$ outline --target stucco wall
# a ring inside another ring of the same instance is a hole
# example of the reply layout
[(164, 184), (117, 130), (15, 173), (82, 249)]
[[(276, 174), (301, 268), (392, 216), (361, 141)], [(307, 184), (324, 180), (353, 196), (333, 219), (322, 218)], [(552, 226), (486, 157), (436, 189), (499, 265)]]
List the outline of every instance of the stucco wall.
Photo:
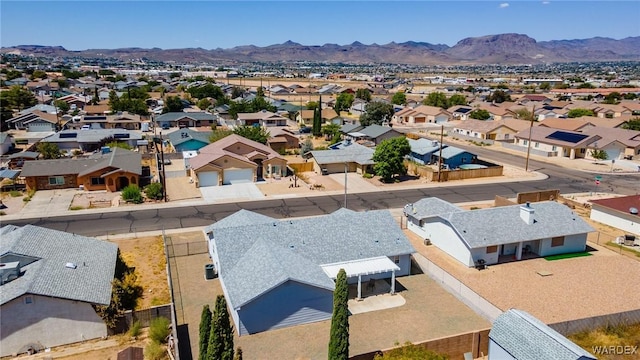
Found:
[(564, 246), (551, 247), (552, 239), (549, 238), (540, 240), (540, 249), (539, 256), (545, 256), (568, 253), (578, 252), (585, 251), (586, 248), (587, 234), (578, 234), (576, 235), (569, 235), (564, 237)]
[(6, 356), (17, 352), (24, 346), (30, 343), (38, 343), (46, 347), (52, 347), (107, 336), (107, 327), (101, 319), (95, 312), (90, 304), (76, 301), (33, 295), (27, 295), (32, 297), (33, 303), (25, 304), (25, 296), (17, 298), (1, 306), (2, 318), (2, 325), (0, 329), (0, 356)]
[(432, 244), (436, 246), (468, 267), (474, 266), (474, 262), (470, 251), (454, 231), (448, 226), (444, 224), (438, 219), (426, 219), (422, 227), (421, 227), (408, 220), (408, 228), (412, 231), (425, 239), (430, 239)]
[(625, 219), (615, 214), (615, 212), (607, 209), (598, 209), (592, 208), (590, 217), (591, 219), (610, 226), (620, 229), (626, 232), (632, 233), (640, 236), (640, 216), (636, 215), (628, 214), (624, 215), (631, 218), (637, 218), (634, 220)]

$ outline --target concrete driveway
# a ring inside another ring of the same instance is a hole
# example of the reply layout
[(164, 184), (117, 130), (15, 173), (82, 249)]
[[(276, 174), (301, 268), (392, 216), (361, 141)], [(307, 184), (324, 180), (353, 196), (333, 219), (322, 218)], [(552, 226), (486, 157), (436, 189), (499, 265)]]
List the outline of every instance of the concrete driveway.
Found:
[[(375, 191), (379, 191), (380, 189), (363, 178), (361, 174), (353, 173), (347, 173), (347, 192), (360, 192)], [(345, 183), (345, 178), (344, 173), (336, 173), (334, 174), (330, 174), (329, 176), (343, 187)]]
[(263, 199), (265, 198), (264, 194), (258, 189), (255, 183), (239, 183), (229, 185), (201, 187), (199, 188), (203, 198), (207, 203), (228, 201), (231, 200), (240, 200)]
[(29, 202), (25, 205), (20, 214), (24, 217), (37, 217), (62, 214), (68, 211), (75, 195), (81, 191), (74, 189), (61, 189), (59, 190), (40, 190), (36, 192)]

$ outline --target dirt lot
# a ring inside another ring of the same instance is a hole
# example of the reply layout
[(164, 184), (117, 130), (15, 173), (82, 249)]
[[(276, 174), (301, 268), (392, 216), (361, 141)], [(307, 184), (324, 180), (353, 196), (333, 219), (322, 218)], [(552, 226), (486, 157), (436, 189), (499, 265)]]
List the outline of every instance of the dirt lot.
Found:
[[(399, 293), (406, 299), (406, 304), (400, 307), (354, 315), (350, 317), (350, 353), (355, 354), (393, 346), (394, 342), (415, 341), (436, 338), (479, 329), (488, 328), (490, 324), (452, 296), (424, 274), (397, 278)], [(242, 337), (235, 337), (234, 342), (236, 346), (241, 346), (245, 357), (249, 359), (326, 359), (330, 324), (328, 320), (320, 322), (280, 329)], [(172, 271), (178, 279), (181, 294), (180, 307), (177, 300), (176, 310), (179, 322), (187, 325), (193, 358), (197, 358), (198, 328), (203, 304), (213, 305), (215, 296), (223, 293), (218, 279), (208, 281), (204, 279), (204, 265), (211, 262), (207, 253), (196, 255), (177, 257), (170, 260), (175, 266)], [(202, 233), (191, 233), (176, 237), (176, 242), (203, 242)]]
[(161, 236), (150, 237), (110, 240), (118, 245), (123, 258), (128, 265), (135, 267), (139, 282), (144, 287), (144, 293), (143, 297), (138, 304), (138, 309), (144, 309), (153, 306), (166, 304), (170, 302), (170, 297), (166, 274), (166, 264), (164, 250), (164, 245)]
[(10, 215), (19, 213), (24, 206), (25, 202), (23, 200), (25, 193), (21, 191), (16, 192), (5, 192), (1, 193), (0, 198), (2, 202), (2, 206), (0, 206), (0, 215)]

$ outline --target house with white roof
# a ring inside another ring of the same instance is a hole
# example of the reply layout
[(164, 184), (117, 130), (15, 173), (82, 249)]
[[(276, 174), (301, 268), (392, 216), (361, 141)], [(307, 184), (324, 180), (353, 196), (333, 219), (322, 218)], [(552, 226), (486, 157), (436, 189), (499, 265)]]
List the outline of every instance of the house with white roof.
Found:
[(332, 315), (334, 280), (340, 268), (345, 269), (349, 283), (358, 284), (358, 297), (362, 297), (361, 283), (373, 279), (391, 279), (391, 292), (395, 292), (395, 277), (410, 274), (411, 254), (416, 252), (388, 210), (381, 210), (362, 212), (341, 209), (329, 215), (293, 220), (278, 220), (246, 210), (239, 211), (205, 228), (203, 232), (225, 296), (239, 336), (330, 319)]
[(596, 360), (595, 356), (586, 351), (536, 318), (524, 311), (516, 309), (510, 309), (502, 314), (495, 320), (489, 333), (488, 360), (538, 360), (543, 359), (566, 360)]
[(2, 325), (0, 329), (0, 356), (10, 356), (28, 351), (31, 346), (46, 348), (100, 338), (107, 336), (107, 326), (94, 309), (93, 305), (110, 305), (118, 245), (96, 239), (30, 225), (21, 227), (6, 225), (0, 229), (0, 310), (2, 314)]
[(405, 206), (404, 213), (407, 218), (407, 228), (439, 248), (466, 266), (471, 267), (481, 264), (489, 265), (513, 259), (520, 260), (525, 256), (544, 256), (585, 251), (588, 233), (595, 230), (565, 205), (551, 201), (532, 204), (517, 205), (471, 210), (464, 210), (450, 203), (435, 197), (429, 197)]

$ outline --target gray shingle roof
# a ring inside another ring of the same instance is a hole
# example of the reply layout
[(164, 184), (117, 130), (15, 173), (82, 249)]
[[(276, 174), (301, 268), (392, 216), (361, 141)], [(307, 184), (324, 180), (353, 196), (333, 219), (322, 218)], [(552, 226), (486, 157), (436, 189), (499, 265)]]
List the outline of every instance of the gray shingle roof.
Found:
[[(85, 143), (98, 143), (103, 140), (116, 137), (116, 135), (123, 136), (118, 139), (121, 140), (138, 140), (142, 139), (142, 134), (124, 129), (91, 129), (87, 130), (63, 130), (59, 132), (42, 139), (42, 142), (59, 143), (73, 142), (74, 141), (80, 144)], [(63, 135), (66, 134), (72, 134), (75, 133), (76, 137), (64, 137), (70, 135)]]
[(443, 148), (442, 153), (442, 158), (444, 159), (448, 159), (463, 153), (468, 152), (464, 150), (456, 147), (450, 146), (448, 146)]
[[(412, 139), (408, 139), (409, 144), (412, 152), (420, 155), (424, 155), (439, 150), (440, 146), (438, 142), (423, 138), (421, 138), (416, 140)], [(443, 148), (447, 146), (443, 144)]]
[(175, 121), (182, 118), (190, 118), (196, 120), (215, 120), (216, 116), (212, 114), (205, 112), (169, 112), (156, 116), (155, 121), (160, 122)]
[(186, 128), (187, 129), (182, 129), (169, 133), (168, 137), (171, 143), (175, 146), (191, 140), (199, 141), (205, 144), (209, 144), (209, 138), (212, 132), (206, 131), (201, 132)]
[(206, 228), (204, 233), (213, 230), (219, 262), (221, 277), (225, 284), (231, 305), (236, 308), (287, 280), (297, 281), (322, 288), (332, 289), (333, 284), (321, 269), (320, 265), (367, 258), (408, 254), (416, 252), (388, 210), (382, 210), (363, 212), (355, 212), (348, 210), (340, 210), (329, 215), (295, 220), (278, 220), (248, 211), (241, 211)]
[(476, 248), (511, 243), (515, 241), (527, 241), (592, 232), (594, 229), (566, 206), (556, 202), (538, 202), (530, 205), (534, 212), (533, 217), (534, 223), (529, 225), (520, 218), (521, 205), (508, 206), (462, 211), (457, 208), (452, 208), (444, 203), (448, 203), (442, 200), (434, 198), (427, 198), (417, 202), (412, 206), (417, 209), (416, 215), (407, 205), (404, 209), (408, 215), (420, 219), (438, 216), (450, 224), (467, 244), (471, 248)]
[(26, 177), (35, 176), (64, 175), (73, 175), (71, 174), (85, 175), (103, 169), (121, 169), (127, 172), (140, 175), (142, 173), (141, 164), (141, 154), (123, 149), (119, 148), (114, 148), (112, 152), (106, 154), (98, 153), (94, 154), (88, 158), (76, 159), (71, 159), (67, 158), (46, 160), (28, 161), (24, 163), (21, 175)]
[(324, 150), (310, 151), (311, 154), (318, 164), (329, 164), (349, 162), (354, 162), (362, 165), (375, 163), (372, 158), (375, 151), (373, 149), (366, 147), (354, 142), (349, 143), (349, 145), (344, 141), (339, 144), (333, 145), (338, 149), (332, 150)]
[[(32, 294), (62, 298), (98, 304), (108, 305), (111, 298), (111, 282), (114, 276), (118, 245), (96, 239), (30, 225), (22, 227), (8, 225), (0, 228), (0, 258), (4, 262), (21, 260), (22, 275), (16, 279), (0, 286), (0, 304), (4, 304), (24, 294)], [(77, 268), (72, 270), (64, 265), (69, 262), (76, 264)]]
[(362, 125), (358, 124), (344, 124), (340, 129), (341, 132), (346, 134), (347, 133), (348, 133), (360, 130), (360, 129), (364, 128)]
[(39, 152), (29, 151), (24, 151), (22, 152), (16, 153), (9, 155), (8, 159), (17, 159), (21, 158), (28, 159), (36, 159), (40, 154)]
[(489, 337), (514, 358), (520, 360), (536, 360), (543, 359), (566, 360), (578, 360), (597, 359), (595, 357), (534, 317), (522, 310), (510, 309), (498, 317), (493, 324)]
[(358, 131), (358, 132), (363, 134), (373, 139), (374, 139), (388, 132), (393, 131), (394, 131), (391, 127), (374, 124), (366, 127), (365, 128)]

